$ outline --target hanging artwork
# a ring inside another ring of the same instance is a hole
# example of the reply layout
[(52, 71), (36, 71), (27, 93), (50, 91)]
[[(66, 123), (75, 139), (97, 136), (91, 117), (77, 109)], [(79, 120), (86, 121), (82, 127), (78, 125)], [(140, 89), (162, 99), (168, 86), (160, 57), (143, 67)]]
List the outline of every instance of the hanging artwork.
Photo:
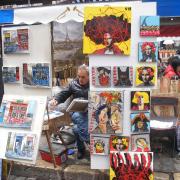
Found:
[(146, 111), (150, 110), (150, 91), (131, 91), (131, 110), (134, 111)]
[(29, 40), (28, 29), (24, 29), (16, 28), (18, 29), (7, 30), (3, 30), (3, 38), (4, 48), (4, 52), (5, 54), (22, 53), (28, 53), (29, 51)]
[(120, 136), (112, 135), (111, 134), (109, 143), (110, 145), (110, 151), (128, 151), (129, 149), (129, 144), (130, 142), (129, 137), (125, 136)]
[(19, 67), (3, 67), (2, 73), (3, 77), (3, 82), (6, 83), (19, 83), (20, 78)]
[(25, 101), (21, 99), (17, 99), (19, 100), (9, 101), (3, 100), (1, 105), (0, 112), (0, 126), (6, 127), (17, 128), (26, 128), (30, 129), (31, 127), (34, 116), (34, 114), (36, 106), (36, 102), (32, 100), (33, 101)]
[(6, 152), (5, 155), (7, 158), (16, 159), (31, 160), (29, 161), (33, 160), (35, 146), (36, 140), (36, 135), (34, 134), (16, 133), (10, 132), (9, 131), (7, 144), (6, 148)]
[(41, 87), (45, 87), (49, 88), (50, 86), (50, 64), (48, 63), (28, 63), (30, 64), (24, 63), (23, 66), (23, 84), (28, 86)]
[(149, 134), (135, 134), (137, 135), (133, 134), (135, 135), (131, 135), (131, 145), (132, 151), (141, 152), (146, 152), (150, 151), (150, 141)]
[(103, 6), (105, 7), (85, 7), (84, 10), (84, 28), (83, 49), (83, 53), (88, 54), (96, 54), (101, 55), (105, 54), (124, 55), (129, 55), (130, 53), (131, 31), (131, 7), (114, 7), (106, 6), (108, 7)]
[(131, 87), (133, 84), (133, 67), (123, 66), (117, 67), (119, 66), (114, 66), (113, 69), (113, 86), (116, 87)]
[(157, 78), (156, 66), (155, 68), (155, 66), (138, 66), (140, 67), (136, 67), (136, 85), (137, 87), (141, 87), (145, 86), (146, 87), (150, 87), (155, 86)]
[(100, 66), (102, 67), (92, 67), (92, 85), (98, 87), (110, 87), (111, 85), (111, 67), (107, 66), (109, 67), (104, 67)]
[(139, 62), (146, 62), (150, 63), (153, 62), (157, 62), (158, 60), (158, 43), (156, 42), (140, 42), (138, 48), (139, 46), (138, 58)]
[(152, 180), (154, 179), (153, 174), (153, 153), (151, 152), (111, 152), (110, 155), (110, 180)]
[(140, 36), (159, 36), (160, 34), (160, 17), (158, 16), (141, 16), (140, 19)]
[(91, 135), (90, 142), (90, 146), (91, 154), (98, 155), (108, 155), (109, 153), (109, 137), (105, 137), (93, 135)]
[(52, 39), (53, 59), (52, 63), (53, 69), (53, 86), (67, 86), (70, 79), (72, 79), (76, 78), (77, 74), (77, 70), (80, 65), (84, 64), (88, 65), (89, 64), (89, 60), (87, 55), (83, 55), (83, 22), (77, 22), (72, 20), (63, 23), (53, 22), (52, 25), (52, 30), (53, 28), (52, 35)]
[(97, 92), (90, 92), (89, 99), (90, 103), (89, 108), (89, 132), (92, 133), (104, 134), (117, 133), (122, 133), (123, 112), (123, 93), (118, 91), (107, 91), (99, 92), (101, 91)]
[(132, 113), (130, 114), (131, 124), (131, 132), (134, 133), (149, 133), (150, 131), (150, 113), (148, 112), (142, 112), (138, 113)]

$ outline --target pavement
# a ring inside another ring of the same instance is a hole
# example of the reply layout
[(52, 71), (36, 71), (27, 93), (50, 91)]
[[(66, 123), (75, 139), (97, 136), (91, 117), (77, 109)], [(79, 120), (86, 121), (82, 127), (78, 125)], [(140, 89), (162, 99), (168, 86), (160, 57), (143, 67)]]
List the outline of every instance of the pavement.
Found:
[[(59, 166), (55, 169), (54, 170), (53, 164), (42, 160), (40, 156), (39, 154), (38, 159), (36, 165), (24, 165), (16, 163), (15, 164), (10, 175), (9, 180), (109, 180), (109, 171), (107, 170), (94, 170), (90, 169), (90, 163), (89, 152), (87, 152), (85, 158), (81, 160), (77, 160), (76, 158), (76, 154), (70, 155), (68, 156), (68, 160), (60, 166)], [(173, 159), (168, 151), (165, 153), (154, 153), (154, 172), (155, 177), (154, 180), (180, 180), (180, 159), (177, 155), (177, 153)], [(41, 140), (41, 145), (45, 143), (47, 144), (44, 137), (42, 137)]]

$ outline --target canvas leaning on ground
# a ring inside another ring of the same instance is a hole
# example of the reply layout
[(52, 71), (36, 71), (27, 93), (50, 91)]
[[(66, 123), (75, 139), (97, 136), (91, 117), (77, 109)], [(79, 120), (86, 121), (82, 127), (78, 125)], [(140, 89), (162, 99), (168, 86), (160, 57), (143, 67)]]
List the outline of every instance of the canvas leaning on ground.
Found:
[(36, 142), (36, 135), (34, 134), (16, 133), (9, 132), (8, 136), (8, 140), (7, 143), (5, 156), (8, 158), (13, 159), (18, 159), (29, 160), (29, 161), (33, 160), (34, 156), (34, 149)]
[(28, 87), (38, 87), (49, 88), (50, 86), (50, 64), (48, 63), (28, 63), (30, 64), (24, 63), (23, 66), (23, 85), (27, 86)]
[(29, 34), (28, 29), (24, 29), (16, 28), (18, 29), (7, 30), (3, 30), (3, 37), (4, 53), (6, 54), (23, 53), (28, 53), (29, 51)]
[(123, 105), (124, 101), (123, 96), (123, 92), (117, 91), (100, 91), (98, 92), (90, 92), (89, 97), (89, 124), (89, 131), (90, 133), (107, 134), (118, 133), (122, 133), (123, 127), (122, 128), (123, 116)]
[(16, 99), (18, 100), (6, 101), (8, 100), (3, 100), (1, 104), (0, 111), (0, 126), (4, 127), (19, 128), (26, 128), (31, 129), (31, 127), (35, 114), (36, 102), (35, 100), (27, 101), (26, 101), (22, 99)]

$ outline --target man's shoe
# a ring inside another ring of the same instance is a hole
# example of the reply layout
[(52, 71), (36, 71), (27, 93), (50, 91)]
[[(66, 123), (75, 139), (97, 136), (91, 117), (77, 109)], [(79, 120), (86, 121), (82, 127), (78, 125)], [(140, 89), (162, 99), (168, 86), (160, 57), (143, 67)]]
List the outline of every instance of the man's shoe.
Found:
[(82, 151), (78, 151), (77, 154), (77, 159), (83, 159), (85, 155), (85, 150), (80, 150)]

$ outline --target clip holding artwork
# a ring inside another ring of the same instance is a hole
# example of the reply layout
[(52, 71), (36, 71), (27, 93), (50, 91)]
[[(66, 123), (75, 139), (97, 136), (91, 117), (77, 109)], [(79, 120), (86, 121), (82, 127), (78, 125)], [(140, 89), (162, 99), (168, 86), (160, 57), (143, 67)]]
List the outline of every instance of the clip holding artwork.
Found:
[(83, 54), (95, 54), (102, 55), (106, 54), (113, 55), (129, 55), (130, 53), (131, 30), (131, 7), (111, 7), (107, 6), (109, 7), (85, 7), (84, 28)]

